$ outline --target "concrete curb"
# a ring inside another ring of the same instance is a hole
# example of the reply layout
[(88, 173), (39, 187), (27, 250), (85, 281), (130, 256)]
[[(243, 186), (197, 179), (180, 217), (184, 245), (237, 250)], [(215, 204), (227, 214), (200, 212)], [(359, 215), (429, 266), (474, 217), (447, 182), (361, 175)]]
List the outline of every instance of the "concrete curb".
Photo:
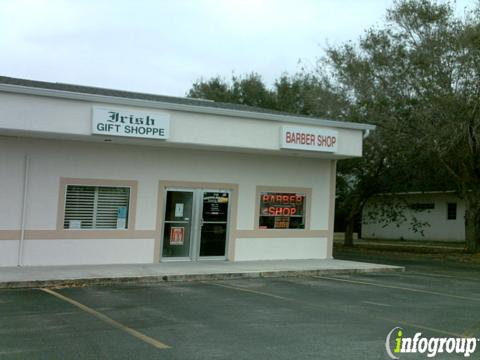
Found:
[(100, 277), (69, 279), (35, 280), (0, 282), (0, 289), (12, 289), (50, 287), (54, 288), (63, 287), (73, 287), (96, 286), (126, 284), (152, 284), (166, 282), (208, 281), (237, 279), (293, 277), (327, 275), (339, 275), (367, 273), (404, 272), (405, 267), (393, 267), (376, 268), (342, 269), (294, 270), (283, 270), (219, 273), (175, 274), (171, 274), (148, 276), (130, 276), (108, 277)]
[[(363, 248), (384, 250), (387, 249), (391, 251), (403, 251), (403, 252), (419, 250), (423, 250), (426, 252), (460, 252), (464, 251), (465, 247), (464, 245), (460, 246), (431, 245), (424, 244), (400, 243), (387, 243), (375, 242), (363, 241), (359, 240), (354, 243), (354, 247), (359, 248)], [(343, 247), (343, 242), (337, 241), (333, 245)]]

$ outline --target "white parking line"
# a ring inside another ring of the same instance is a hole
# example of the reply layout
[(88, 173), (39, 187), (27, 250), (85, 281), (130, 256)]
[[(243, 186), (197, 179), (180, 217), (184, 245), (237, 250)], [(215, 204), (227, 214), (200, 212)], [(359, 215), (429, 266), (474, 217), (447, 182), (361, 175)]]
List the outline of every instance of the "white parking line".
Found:
[[(234, 290), (268, 297), (308, 306), (315, 308), (323, 309), (327, 311), (332, 311), (332, 307), (328, 305), (324, 305), (320, 303), (315, 303), (307, 302), (293, 298), (283, 296), (264, 291), (255, 290), (246, 288), (223, 284), (222, 283), (204, 282), (207, 284), (221, 287)], [(335, 310), (366, 317), (372, 319), (402, 325), (406, 327), (412, 327), (421, 330), (425, 330), (444, 335), (447, 335), (455, 337), (462, 337), (462, 335), (460, 334), (422, 325), (401, 320), (372, 315), (365, 312), (364, 310), (360, 311), (355, 311), (335, 308)]]
[(465, 280), (479, 282), (480, 280), (480, 274), (478, 278), (467, 277), (459, 276), (444, 274), (436, 272), (430, 273), (432, 272), (422, 272), (412, 271), (408, 271), (408, 273), (434, 277), (446, 278), (450, 278), (460, 280)]
[(392, 305), (381, 303), (374, 302), (368, 301), (362, 301), (363, 303), (373, 305), (385, 307), (391, 307)]
[(323, 276), (312, 276), (315, 278), (328, 280), (333, 281), (343, 282), (356, 284), (379, 287), (398, 290), (428, 294), (446, 297), (464, 300), (475, 301), (480, 302), (480, 298), (464, 296), (427, 290), (406, 287), (400, 286), (377, 283), (365, 281), (354, 280)]

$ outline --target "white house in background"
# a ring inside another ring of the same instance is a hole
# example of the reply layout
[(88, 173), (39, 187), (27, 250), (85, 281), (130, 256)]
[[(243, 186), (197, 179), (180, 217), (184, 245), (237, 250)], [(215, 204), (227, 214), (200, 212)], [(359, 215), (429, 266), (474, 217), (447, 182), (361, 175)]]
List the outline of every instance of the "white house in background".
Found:
[[(362, 234), (362, 238), (367, 239), (390, 239), (448, 241), (465, 241), (465, 201), (457, 196), (454, 192), (436, 191), (430, 192), (412, 192), (399, 194), (408, 206), (409, 210), (405, 213), (407, 220), (399, 225), (395, 224), (390, 224), (386, 226), (382, 223), (369, 219), (367, 215), (372, 208), (372, 205), (367, 204), (363, 211)], [(409, 219), (410, 215), (414, 215), (419, 221), (426, 222), (430, 225), (423, 228), (423, 235), (419, 232), (412, 231)], [(417, 212), (416, 208), (422, 210)]]

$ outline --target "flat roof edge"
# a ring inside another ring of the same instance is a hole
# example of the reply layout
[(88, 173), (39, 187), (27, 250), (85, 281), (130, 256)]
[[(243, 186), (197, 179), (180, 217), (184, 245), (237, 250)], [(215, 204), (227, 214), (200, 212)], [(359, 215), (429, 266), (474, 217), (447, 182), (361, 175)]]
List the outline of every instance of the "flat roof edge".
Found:
[(232, 109), (208, 107), (208, 106), (191, 105), (157, 101), (149, 100), (128, 98), (68, 91), (33, 87), (9, 84), (0, 84), (0, 91), (12, 93), (24, 94), (68, 99), (85, 101), (134, 106), (148, 107), (167, 110), (190, 112), (205, 114), (229, 116), (272, 121), (296, 123), (300, 124), (332, 127), (366, 131), (367, 130), (375, 130), (375, 125), (314, 118), (308, 118), (292, 115), (285, 115)]

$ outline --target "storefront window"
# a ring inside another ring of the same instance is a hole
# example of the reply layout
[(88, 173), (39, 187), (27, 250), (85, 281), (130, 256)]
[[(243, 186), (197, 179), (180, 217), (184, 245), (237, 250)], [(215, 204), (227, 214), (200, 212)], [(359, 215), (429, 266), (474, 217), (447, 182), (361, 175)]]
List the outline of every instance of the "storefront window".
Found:
[(123, 230), (128, 228), (128, 212), (130, 200), (130, 187), (106, 187), (75, 185), (66, 185), (66, 191), (64, 221), (64, 229), (119, 229)]
[(268, 192), (260, 192), (260, 203), (259, 226), (260, 229), (305, 229), (305, 207), (306, 193), (290, 193)]

